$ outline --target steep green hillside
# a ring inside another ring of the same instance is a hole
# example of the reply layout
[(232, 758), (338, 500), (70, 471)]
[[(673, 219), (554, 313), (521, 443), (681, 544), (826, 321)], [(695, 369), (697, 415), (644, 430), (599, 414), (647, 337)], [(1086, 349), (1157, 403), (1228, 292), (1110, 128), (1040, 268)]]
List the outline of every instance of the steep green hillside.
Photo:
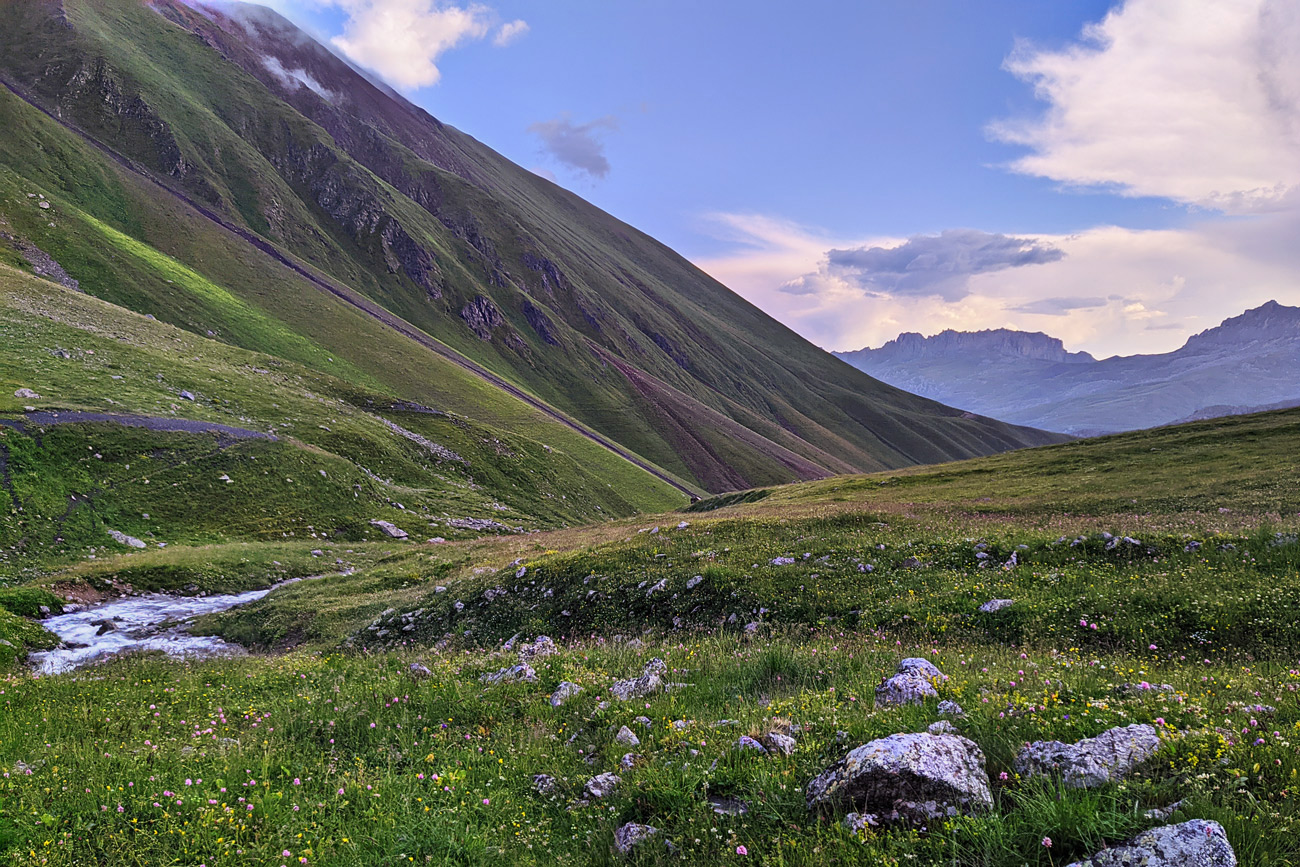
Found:
[[(212, 9), (134, 0), (19, 0), (0, 8), (0, 71), (26, 98), (59, 116), (56, 124), (7, 95), (0, 135), (4, 164), (20, 178), (75, 204), (89, 217), (173, 256), (220, 287), (304, 331), (294, 318), (303, 294), (329, 290), (299, 273), (293, 304), (267, 288), (263, 258), (282, 255), (361, 296), (671, 473), (712, 491), (970, 456), (1048, 441), (1047, 435), (976, 418), (883, 386), (816, 349), (650, 239), (374, 86), (273, 13), (233, 3)], [(65, 248), (64, 268), (90, 292), (165, 318), (172, 314), (166, 294), (98, 276), (77, 266), (78, 250)], [(187, 212), (195, 236), (177, 239), (162, 212), (184, 210), (169, 190), (243, 235), (220, 238), (227, 255), (206, 245), (215, 230)], [(76, 129), (164, 184), (153, 189), (77, 139)], [(332, 355), (356, 361), (353, 334), (315, 330), (311, 337)], [(324, 87), (325, 97), (272, 70), (304, 70)], [(224, 339), (259, 349), (233, 330)]]
[(254, 353), (141, 316), (0, 265), (0, 466), (6, 506), (0, 513), (0, 571), (29, 568), (92, 551), (124, 550), (107, 532), (112, 529), (155, 545), (306, 537), (356, 540), (383, 537), (370, 521), (384, 518), (406, 529), (417, 541), (600, 520), (682, 502), (673, 490), (618, 458), (594, 461), (587, 441), (545, 421), (506, 432), (455, 412), (402, 401), (308, 340), (227, 295), (180, 265), (96, 225), (120, 261), (140, 254), (136, 267), (173, 280), (181, 294), (224, 314), (224, 321), (293, 356), (319, 357), (339, 373), (334, 377), (282, 357)]

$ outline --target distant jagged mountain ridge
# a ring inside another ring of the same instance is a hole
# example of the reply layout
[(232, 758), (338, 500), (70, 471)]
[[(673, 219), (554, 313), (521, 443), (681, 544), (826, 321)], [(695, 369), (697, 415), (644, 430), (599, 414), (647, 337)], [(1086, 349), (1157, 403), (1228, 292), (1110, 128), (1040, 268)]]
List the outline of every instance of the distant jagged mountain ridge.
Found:
[(1270, 301), (1189, 338), (1181, 349), (1166, 354), (1121, 356), (1098, 360), (1085, 352), (1068, 352), (1059, 339), (1043, 334), (1000, 329), (975, 332), (945, 331), (930, 338), (908, 332), (878, 348), (835, 354), (880, 380), (935, 400), (1008, 421), (1076, 435), (1088, 435), (1143, 428), (1196, 419), (1300, 405), (1300, 309)]
[[(1007, 329), (997, 329), (974, 332), (961, 332), (948, 329), (928, 339), (916, 332), (904, 332), (877, 350), (860, 350), (864, 352), (880, 353), (877, 357), (887, 357), (897, 361), (950, 356), (958, 354), (972, 354), (984, 357), (994, 355), (1054, 362), (1093, 362), (1097, 359), (1085, 352), (1068, 353), (1060, 339), (1038, 332), (1024, 332)], [(845, 357), (853, 353), (841, 353)]]

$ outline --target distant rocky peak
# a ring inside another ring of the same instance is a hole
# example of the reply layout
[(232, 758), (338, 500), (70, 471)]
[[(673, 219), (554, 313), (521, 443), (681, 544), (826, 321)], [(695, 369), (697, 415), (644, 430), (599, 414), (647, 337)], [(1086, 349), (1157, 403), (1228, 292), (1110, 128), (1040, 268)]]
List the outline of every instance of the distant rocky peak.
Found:
[(1247, 342), (1286, 339), (1300, 340), (1300, 307), (1284, 306), (1273, 299), (1255, 308), (1247, 310), (1241, 315), (1224, 320), (1221, 324), (1192, 336), (1187, 341), (1182, 350), (1198, 351), (1226, 346), (1239, 346)]
[(928, 338), (913, 332), (903, 333), (874, 352), (900, 360), (912, 358), (932, 358), (956, 356), (968, 356), (1020, 358), (1066, 363), (1086, 363), (1096, 361), (1088, 352), (1067, 352), (1061, 340), (1040, 332), (1025, 332), (1007, 329), (993, 329), (974, 332), (947, 330)]

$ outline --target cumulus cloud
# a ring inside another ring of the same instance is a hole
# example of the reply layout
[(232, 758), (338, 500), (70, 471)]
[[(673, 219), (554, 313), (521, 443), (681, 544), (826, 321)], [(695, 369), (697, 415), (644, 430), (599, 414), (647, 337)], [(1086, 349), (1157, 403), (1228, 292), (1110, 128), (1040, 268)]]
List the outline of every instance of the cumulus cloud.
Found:
[[(967, 294), (968, 277), (1014, 267), (1058, 261), (1064, 255), (1060, 250), (1036, 240), (989, 233), (968, 229), (946, 230), (939, 235), (915, 236), (896, 246), (873, 246), (827, 250), (825, 268), (831, 275), (857, 285), (871, 293), (885, 295), (938, 296), (950, 301), (959, 299)], [(789, 290), (804, 292), (803, 284), (793, 284)]]
[(442, 54), (463, 42), (481, 39), (487, 35), (495, 19), (494, 11), (483, 5), (456, 6), (429, 0), (328, 0), (329, 4), (343, 9), (348, 16), (342, 34), (333, 38), (332, 43), (350, 59), (374, 71), (398, 87), (409, 90), (436, 84), (442, 76), (436, 62)]
[(610, 114), (582, 124), (575, 124), (566, 113), (555, 119), (533, 123), (527, 130), (538, 137), (545, 152), (561, 163), (596, 178), (605, 178), (611, 169), (605, 154), (601, 133), (618, 130), (618, 119)]
[(1213, 3), (1189, 3), (1184, 0), (1129, 0), (1083, 32), (1081, 41), (1057, 51), (1022, 43), (1006, 61), (1005, 68), (1030, 84), (1048, 107), (1041, 116), (997, 121), (989, 129), (994, 138), (1030, 149), (1010, 165), (1016, 171), (1076, 185), (1105, 187), (1129, 196), (1153, 196), (1238, 214), (1289, 206), (1288, 199), (1300, 185), (1300, 51), (1300, 7), (1291, 0), (1217, 0)]
[(531, 29), (525, 20), (517, 19), (501, 25), (492, 42), (498, 47), (505, 47), (525, 35)]

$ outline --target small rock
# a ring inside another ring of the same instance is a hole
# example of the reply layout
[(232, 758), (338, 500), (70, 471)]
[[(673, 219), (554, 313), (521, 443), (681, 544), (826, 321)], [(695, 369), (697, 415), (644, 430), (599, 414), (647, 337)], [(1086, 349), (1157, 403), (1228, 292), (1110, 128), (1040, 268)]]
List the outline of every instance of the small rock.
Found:
[(640, 745), (640, 741), (636, 734), (624, 724), (619, 730), (614, 739), (618, 743), (629, 746), (636, 746)]
[(796, 561), (793, 557), (781, 556), (779, 557), (773, 558), (769, 561), (770, 565), (778, 566), (793, 565)]
[(1102, 850), (1084, 861), (1074, 863), (1069, 867), (1129, 867), (1136, 864), (1145, 867), (1235, 867), (1237, 859), (1222, 826), (1217, 822), (1195, 819), (1184, 823), (1154, 828), (1119, 846)]
[(737, 816), (746, 815), (749, 811), (749, 805), (741, 800), (712, 795), (708, 799), (713, 812), (718, 815)]
[(620, 760), (620, 766), (625, 770), (631, 770), (643, 761), (644, 757), (636, 753), (625, 753)]
[(949, 716), (962, 718), (966, 715), (964, 710), (957, 702), (950, 700), (944, 700), (939, 703), (937, 707), (938, 714), (942, 716)]
[(756, 751), (762, 754), (766, 754), (767, 750), (760, 742), (749, 736), (741, 736), (734, 747), (739, 750), (747, 750)]
[(1144, 812), (1144, 817), (1152, 820), (1164, 821), (1168, 819), (1181, 808), (1183, 801), (1179, 800), (1163, 808), (1157, 808), (1149, 809)]
[(481, 679), (485, 683), (493, 684), (500, 683), (519, 683), (523, 682), (532, 683), (537, 681), (535, 670), (525, 662), (514, 666), (501, 669), (494, 673), (484, 674)]
[(622, 782), (621, 777), (615, 774), (606, 772), (595, 776), (587, 782), (584, 788), (584, 795), (593, 800), (598, 800), (609, 796)]
[(903, 568), (912, 569), (919, 568), (923, 565), (919, 558), (912, 556), (905, 559), (900, 565)]
[(981, 605), (978, 610), (983, 613), (991, 613), (999, 611), (1014, 604), (1015, 600), (1009, 599), (993, 599)]
[(422, 664), (418, 663), (411, 663), (408, 668), (408, 672), (411, 677), (418, 679), (429, 678), (432, 674), (431, 670)]
[(956, 733), (956, 729), (950, 721), (946, 720), (940, 720), (928, 726), (927, 732), (934, 735), (951, 734)]
[(181, 399), (195, 402), (196, 398), (194, 394), (187, 390), (182, 390), (179, 395)]
[(700, 584), (703, 580), (703, 575), (696, 575), (686, 581), (686, 589), (691, 590)]
[(582, 687), (576, 684), (566, 681), (562, 681), (558, 686), (550, 698), (550, 704), (554, 707), (561, 707), (572, 697), (583, 691)]
[(41, 395), (28, 388), (19, 388), (14, 393), (15, 398), (27, 399), (34, 400), (41, 399)]
[(921, 704), (928, 698), (937, 698), (938, 693), (930, 681), (916, 673), (909, 672), (905, 674), (897, 674), (883, 681), (875, 690), (875, 701), (878, 706)]
[(113, 529), (107, 529), (106, 532), (112, 539), (120, 544), (134, 548), (142, 549), (146, 547), (146, 543), (139, 539)]
[(645, 666), (641, 675), (637, 678), (614, 682), (610, 688), (610, 694), (621, 702), (643, 697), (663, 691), (665, 686), (662, 676), (667, 673), (667, 667), (661, 658), (652, 658)]
[(550, 795), (555, 793), (556, 789), (556, 783), (555, 778), (547, 774), (538, 774), (533, 777), (533, 787), (536, 792), (543, 795)]
[(860, 835), (865, 831), (879, 826), (879, 822), (874, 814), (870, 814), (855, 812), (850, 812), (845, 815), (842, 825), (845, 829), (856, 835)]
[(793, 737), (777, 732), (769, 732), (763, 739), (763, 743), (771, 752), (789, 756), (796, 750), (797, 743)]
[(620, 854), (627, 855), (640, 844), (659, 834), (659, 829), (649, 825), (633, 823), (627, 823), (617, 829), (614, 836), (615, 848)]
[(408, 538), (407, 532), (397, 527), (390, 522), (382, 520), (375, 519), (368, 522), (373, 526), (378, 528), (390, 538), (399, 539), (404, 539)]
[(554, 641), (546, 635), (540, 635), (531, 642), (523, 644), (518, 650), (518, 656), (523, 663), (558, 653), (558, 649)]

